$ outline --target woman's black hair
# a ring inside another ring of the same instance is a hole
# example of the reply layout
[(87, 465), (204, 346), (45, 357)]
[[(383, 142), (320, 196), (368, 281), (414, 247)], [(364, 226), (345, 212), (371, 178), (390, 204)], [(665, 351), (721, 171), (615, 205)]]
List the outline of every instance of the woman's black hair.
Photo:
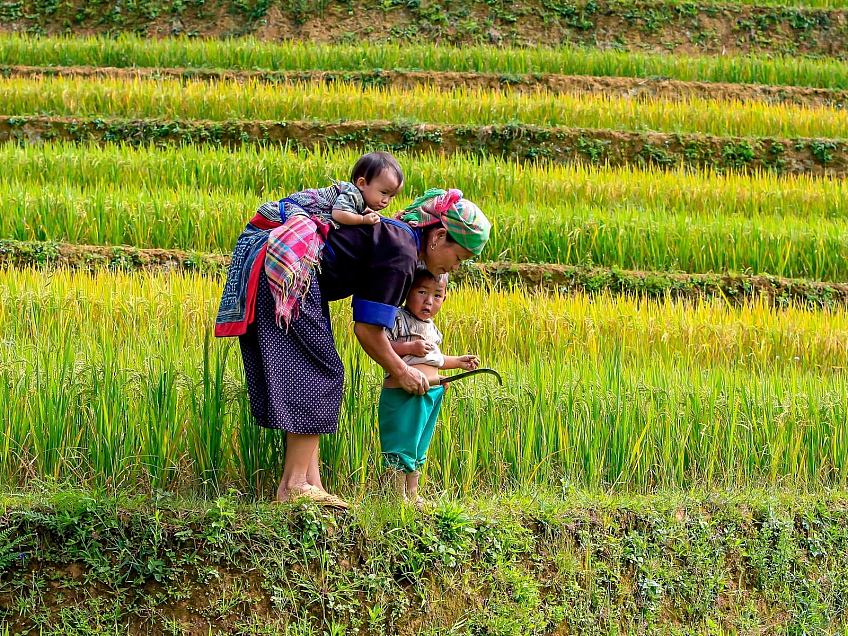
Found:
[(364, 178), (366, 183), (368, 183), (387, 169), (392, 171), (398, 179), (399, 184), (404, 183), (404, 174), (396, 158), (388, 152), (382, 151), (374, 151), (361, 156), (353, 167), (350, 181), (355, 184), (360, 177)]
[[(444, 229), (443, 225), (437, 223), (435, 224), (429, 225), (422, 228), (421, 243), (423, 247), (430, 243), (432, 233), (439, 229)], [(457, 242), (449, 232), (446, 232), (446, 243), (455, 243)]]

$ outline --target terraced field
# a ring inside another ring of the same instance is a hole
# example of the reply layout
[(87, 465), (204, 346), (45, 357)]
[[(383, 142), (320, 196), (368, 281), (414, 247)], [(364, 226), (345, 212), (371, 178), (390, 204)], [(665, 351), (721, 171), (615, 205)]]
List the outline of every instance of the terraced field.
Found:
[[(848, 403), (841, 367), (847, 350), (837, 335), (848, 331), (848, 315), (843, 311), (773, 310), (762, 304), (730, 309), (717, 304), (648, 303), (616, 297), (556, 296), (458, 289), (442, 319), (445, 334), (459, 350), (474, 350), (510, 378), (504, 390), (456, 388), (434, 446), (428, 476), (444, 487), (465, 489), (538, 479), (542, 484), (563, 475), (588, 487), (613, 483), (637, 489), (645, 485), (684, 487), (690, 483), (778, 483), (789, 477), (813, 484), (841, 484), (846, 476), (844, 427)], [(88, 275), (54, 274), (47, 285), (38, 272), (6, 272), (3, 277), (4, 339), (17, 345), (5, 351), (1, 387), (18, 404), (5, 429), (19, 444), (3, 456), (2, 473), (14, 480), (21, 457), (29, 457), (32, 470), (57, 479), (89, 474), (98, 480), (150, 478), (156, 486), (172, 489), (208, 472), (256, 489), (267, 466), (252, 464), (256, 429), (246, 425), (249, 412), (236, 359), (226, 346), (211, 346), (207, 329), (218, 304), (219, 285), (203, 277), (102, 274), (92, 280)], [(374, 403), (380, 376), (352, 341), (349, 311), (339, 306), (335, 317), (339, 348), (350, 369), (343, 434), (330, 438), (325, 458), (338, 488), (367, 477), (377, 456)], [(545, 354), (533, 354), (526, 333)]]
[[(8, 503), (0, 530), (0, 609), (5, 633), (101, 633), (104, 628), (158, 634), (437, 633), (447, 623), (463, 633), (845, 633), (845, 492), (848, 476), (848, 79), (845, 3), (490, 3), (285, 6), (274, 3), (207, 4), (201, 1), (163, 5), (0, 3), (0, 483), (8, 491), (117, 492), (155, 502), (193, 496), (210, 509), (207, 532), (171, 519), (157, 540), (104, 519), (101, 504), (49, 502), (53, 516)], [(346, 175), (363, 148), (393, 150), (408, 176), (392, 214), (428, 187), (460, 187), (495, 224), (485, 252), (456, 278), (439, 320), (449, 350), (476, 352), (506, 378), (503, 388), (475, 382), (451, 388), (428, 459), (426, 487), (445, 496), (433, 518), (373, 501), (379, 452), (375, 419), (381, 372), (354, 342), (348, 302), (333, 304), (333, 328), (347, 372), (341, 434), (321, 440), (327, 485), (360, 505), (349, 524), (308, 507), (292, 509), (284, 574), (226, 551), (269, 522), (232, 504), (266, 500), (281, 472), (282, 438), (252, 425), (237, 344), (211, 337), (228, 252), (260, 203)], [(762, 490), (780, 491), (804, 513), (778, 522), (768, 502), (753, 515), (709, 501), (730, 490), (743, 500)], [(505, 492), (535, 503), (502, 503), (520, 521), (474, 521), (489, 494)], [(75, 615), (61, 612), (59, 595), (96, 570), (111, 579), (74, 599)], [(92, 530), (63, 545), (109, 544), (118, 558), (50, 547), (74, 525)], [(678, 530), (691, 540), (668, 565), (662, 547)], [(144, 559), (117, 550), (122, 536), (145, 537)], [(697, 513), (656, 503), (697, 492)], [(592, 508), (591, 498), (624, 497), (623, 512)], [(115, 601), (115, 619), (92, 627), (99, 603)], [(706, 569), (714, 573), (706, 605), (696, 599)], [(196, 599), (198, 580), (213, 587), (215, 601)], [(375, 549), (394, 551), (384, 572)], [(52, 576), (64, 591), (38, 592)], [(12, 565), (33, 540), (25, 568)], [(178, 557), (191, 539), (196, 560)], [(698, 534), (692, 518), (716, 531)], [(386, 547), (394, 532), (407, 543)], [(167, 38), (175, 32), (214, 38)]]

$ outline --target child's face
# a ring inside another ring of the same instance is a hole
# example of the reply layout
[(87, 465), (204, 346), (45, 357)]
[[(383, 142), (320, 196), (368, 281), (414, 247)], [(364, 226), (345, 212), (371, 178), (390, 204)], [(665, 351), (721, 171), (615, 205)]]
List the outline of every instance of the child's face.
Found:
[(414, 284), (407, 297), (407, 307), (411, 313), (421, 320), (426, 320), (435, 316), (439, 311), (446, 295), (446, 284), (443, 282), (438, 282), (434, 279), (421, 279)]
[(373, 178), (370, 183), (366, 183), (365, 177), (359, 177), (355, 184), (362, 194), (365, 202), (368, 208), (374, 211), (379, 211), (387, 207), (402, 187), (403, 183), (392, 170), (386, 169)]

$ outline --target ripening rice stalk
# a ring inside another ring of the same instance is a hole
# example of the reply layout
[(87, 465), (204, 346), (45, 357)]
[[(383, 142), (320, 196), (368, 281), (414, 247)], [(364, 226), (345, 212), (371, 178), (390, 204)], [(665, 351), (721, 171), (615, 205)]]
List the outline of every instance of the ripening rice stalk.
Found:
[(703, 99), (675, 100), (652, 99), (638, 100), (612, 95), (531, 93), (465, 88), (443, 91), (429, 86), (409, 89), (359, 87), (348, 84), (272, 85), (254, 81), (242, 83), (225, 80), (213, 82), (113, 78), (0, 78), (0, 99), (5, 105), (4, 113), (14, 115), (51, 114), (61, 116), (89, 116), (233, 121), (238, 120), (398, 120), (460, 125), (521, 124), (621, 130), (711, 134), (725, 136), (842, 138), (848, 130), (848, 112), (831, 107), (809, 108), (803, 106)]
[[(511, 205), (498, 198), (502, 188), (480, 189), (480, 198), (470, 193), (496, 226), (482, 259), (556, 263), (574, 265), (592, 264), (628, 269), (688, 271), (698, 273), (732, 271), (836, 281), (848, 279), (848, 218), (810, 219), (811, 210), (798, 210), (800, 217), (773, 215), (765, 189), (761, 194), (762, 208), (752, 217), (733, 207), (734, 190), (725, 189), (726, 200), (697, 214), (693, 200), (661, 200), (658, 191), (641, 203), (636, 196), (649, 185), (632, 179), (633, 193), (618, 183), (620, 192), (604, 192), (601, 182), (593, 192), (589, 171), (582, 173), (584, 184), (570, 182), (575, 189), (556, 200)], [(202, 190), (184, 186), (150, 189), (102, 183), (86, 188), (55, 181), (46, 186), (39, 183), (0, 181), (0, 197), (5, 203), (5, 215), (0, 218), (0, 238), (176, 249), (228, 253), (249, 218), (265, 198), (242, 191)], [(834, 214), (845, 201), (836, 201), (834, 207), (823, 212)], [(392, 210), (397, 210), (409, 200), (405, 195)], [(266, 198), (280, 198), (287, 193), (279, 190)], [(813, 198), (808, 191), (795, 199)], [(614, 173), (635, 178), (627, 172)]]
[(331, 45), (297, 41), (276, 43), (248, 38), (219, 40), (197, 39), (152, 39), (126, 34), (113, 37), (34, 36), (27, 34), (9, 34), (0, 41), (0, 65), (53, 65), (78, 66), (224, 68), (240, 70), (338, 70), (409, 69), (497, 73), (505, 75), (543, 73), (638, 77), (666, 77), (683, 80), (802, 86), (842, 89), (848, 88), (848, 70), (841, 60), (795, 56), (749, 55), (744, 56), (666, 55), (575, 47), (499, 48), (478, 45), (462, 47), (367, 43)]
[(148, 433), (145, 437), (141, 459), (150, 477), (150, 485), (154, 488), (164, 488), (168, 482), (168, 477), (178, 469), (180, 457), (174, 456), (178, 449), (177, 442), (177, 431), (172, 429), (176, 424), (179, 407), (178, 390), (176, 383), (177, 375), (173, 367), (174, 360), (153, 359), (146, 370), (146, 376), (142, 382), (145, 389), (144, 394), (140, 397), (145, 419), (148, 423)]
[[(605, 208), (638, 207), (655, 210), (658, 215), (688, 214), (696, 216), (787, 216), (814, 218), (848, 218), (848, 180), (799, 175), (717, 173), (710, 170), (663, 170), (630, 166), (611, 168), (575, 165), (521, 163), (503, 158), (462, 154), (402, 153), (395, 153), (405, 171), (405, 186), (395, 205), (402, 205), (431, 186), (458, 186), (474, 201), (491, 201), (506, 212), (512, 205), (531, 204), (547, 209), (562, 204), (587, 204)], [(48, 143), (36, 146), (0, 145), (0, 185), (18, 189), (17, 180), (40, 186), (46, 196), (60, 196), (66, 188), (75, 197), (90, 189), (108, 192), (107, 186), (119, 192), (118, 186), (148, 191), (162, 189), (243, 192), (259, 196), (280, 197), (302, 188), (325, 185), (328, 177), (345, 179), (361, 152), (343, 149), (292, 150), (246, 146), (230, 150), (203, 145), (156, 148), (119, 145), (83, 146), (66, 143)], [(10, 189), (3, 194), (4, 201), (13, 195)], [(243, 213), (233, 209), (228, 211), (236, 217)]]
[[(775, 311), (759, 303), (734, 308), (717, 303), (638, 302), (627, 298), (530, 295), (520, 291), (496, 292), (452, 289), (440, 318), (447, 352), (473, 351), (505, 375), (504, 388), (477, 380), (451, 387), (430, 455), (427, 476), (436, 485), (462, 491), (522, 482), (557, 483), (561, 479), (588, 486), (645, 488), (790, 482), (844, 486), (848, 453), (844, 425), (848, 410), (845, 369), (848, 358), (848, 311), (812, 312), (792, 307)], [(0, 477), (11, 484), (37, 476), (127, 487), (212, 488), (231, 485), (257, 493), (279, 475), (280, 437), (251, 427), (239, 356), (231, 343), (207, 339), (221, 283), (197, 276), (101, 275), (5, 271), (0, 276), (0, 396), (15, 406), (0, 415)], [(332, 486), (345, 489), (366, 482), (375, 469), (378, 450), (375, 417), (381, 372), (354, 345), (347, 302), (333, 306), (334, 333), (348, 373), (340, 434), (324, 438), (322, 454)]]
[(213, 336), (208, 329), (204, 334), (201, 373), (198, 383), (191, 392), (191, 406), (194, 424), (190, 429), (192, 465), (199, 480), (208, 489), (213, 489), (217, 486), (222, 475), (224, 433), (226, 414), (226, 399), (224, 383), (228, 353), (233, 344), (232, 340), (227, 341), (223, 347), (212, 347), (211, 342)]

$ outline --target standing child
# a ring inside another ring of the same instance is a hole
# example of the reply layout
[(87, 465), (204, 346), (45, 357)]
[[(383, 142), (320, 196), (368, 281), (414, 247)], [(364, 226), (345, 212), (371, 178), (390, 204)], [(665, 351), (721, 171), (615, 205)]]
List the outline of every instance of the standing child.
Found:
[[(404, 499), (420, 508), (427, 503), (418, 493), (420, 470), (425, 461), (440, 409), (445, 388), (441, 386), (433, 387), (423, 396), (413, 395), (401, 388), (393, 378), (386, 376), (380, 397), (378, 418), (382, 455), (396, 489)], [(448, 278), (447, 274), (436, 276), (420, 265), (417, 270), (404, 307), (398, 311), (393, 328), (386, 330), (392, 349), (409, 365), (421, 371), (430, 379), (439, 379), (438, 369), (459, 369), (472, 370), (478, 368), (479, 360), (476, 355), (444, 356), (440, 350), (442, 335), (431, 319), (439, 312), (446, 295)]]

